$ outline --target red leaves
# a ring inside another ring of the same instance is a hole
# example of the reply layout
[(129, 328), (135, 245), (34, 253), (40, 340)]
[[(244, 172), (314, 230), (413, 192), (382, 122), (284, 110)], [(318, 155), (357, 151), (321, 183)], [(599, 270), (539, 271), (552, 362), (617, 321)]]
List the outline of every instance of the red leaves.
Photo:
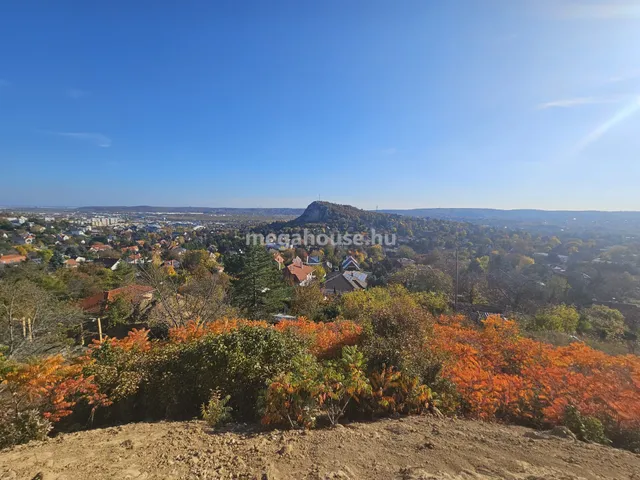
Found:
[(354, 345), (358, 342), (362, 331), (360, 326), (351, 321), (340, 321), (325, 323), (314, 322), (301, 317), (296, 320), (284, 320), (273, 326), (269, 326), (265, 321), (253, 321), (241, 319), (223, 319), (205, 324), (194, 322), (190, 322), (184, 326), (170, 329), (170, 342), (183, 343), (195, 340), (209, 334), (215, 335), (225, 333), (246, 326), (273, 328), (278, 331), (291, 333), (308, 343), (311, 353), (321, 358), (329, 358), (339, 354), (343, 346)]
[(35, 362), (20, 365), (12, 372), (7, 375), (5, 380), (8, 388), (15, 400), (18, 409), (25, 408), (37, 408), (42, 412), (44, 417), (55, 422), (71, 414), (75, 405), (81, 400), (85, 400), (95, 408), (108, 403), (105, 396), (100, 394), (91, 376), (87, 377), (82, 375), (82, 365), (66, 363), (63, 357), (58, 355), (41, 359)]
[(565, 347), (556, 347), (520, 337), (515, 323), (496, 316), (487, 318), (481, 330), (467, 325), (459, 318), (442, 317), (435, 326), (432, 349), (447, 353), (449, 358), (442, 373), (455, 383), (470, 415), (481, 418), (508, 417), (523, 418), (538, 417), (550, 423), (560, 423), (567, 405), (572, 404), (584, 415), (613, 420), (622, 428), (634, 428), (640, 426), (640, 359), (634, 356), (611, 356), (577, 342)]
[(295, 320), (283, 320), (276, 325), (275, 329), (282, 332), (290, 332), (309, 342), (310, 352), (320, 358), (329, 358), (338, 355), (344, 346), (355, 345), (358, 341), (362, 332), (362, 328), (358, 325), (351, 321), (339, 321), (327, 323), (321, 323), (310, 321), (302, 317)]

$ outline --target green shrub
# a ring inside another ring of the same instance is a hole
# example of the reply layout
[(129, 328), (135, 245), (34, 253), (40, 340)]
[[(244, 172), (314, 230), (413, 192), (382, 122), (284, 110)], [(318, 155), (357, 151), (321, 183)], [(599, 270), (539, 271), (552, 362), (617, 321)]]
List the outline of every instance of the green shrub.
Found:
[(7, 416), (0, 420), (0, 449), (9, 447), (15, 445), (26, 443), (33, 440), (45, 440), (52, 429), (51, 423), (40, 414), (40, 412), (34, 409), (21, 412), (14, 416)]
[(628, 450), (640, 454), (640, 428), (630, 429), (621, 429), (616, 423), (611, 425), (606, 425), (605, 427), (608, 438), (610, 438), (614, 447)]
[(374, 415), (419, 414), (424, 413), (434, 406), (434, 394), (426, 385), (420, 383), (417, 377), (411, 377), (399, 371), (394, 370), (393, 367), (387, 367), (378, 372), (374, 372), (371, 376), (371, 394), (367, 399), (368, 407)]
[(227, 405), (231, 397), (228, 395), (223, 397), (220, 391), (216, 390), (211, 393), (211, 396), (207, 404), (203, 404), (201, 408), (201, 415), (203, 419), (210, 427), (214, 428), (231, 420), (231, 414), (233, 409)]
[(315, 426), (319, 411), (317, 401), (317, 396), (321, 388), (319, 377), (320, 378), (322, 367), (315, 357), (309, 354), (301, 354), (293, 360), (293, 367), (291, 371), (278, 375), (268, 387), (263, 398), (264, 411), (262, 423), (266, 425), (282, 426), (288, 428), (311, 428)]
[(183, 343), (157, 344), (148, 351), (124, 350), (104, 344), (93, 353), (95, 361), (85, 373), (94, 375), (100, 388), (114, 403), (106, 413), (110, 422), (135, 419), (192, 418), (200, 414), (201, 406), (209, 402), (212, 391), (219, 390), (230, 396), (229, 404), (238, 420), (253, 420), (261, 416), (257, 406), (258, 397), (268, 383), (279, 374), (292, 369), (292, 359), (303, 352), (302, 344), (292, 336), (270, 329), (248, 326), (226, 333), (206, 336), (194, 341)]
[(576, 435), (578, 439), (587, 442), (593, 442), (603, 444), (610, 444), (611, 442), (609, 438), (607, 438), (603, 424), (596, 418), (582, 415), (576, 407), (569, 405), (565, 410), (564, 420), (563, 423), (567, 427)]
[(354, 346), (345, 346), (342, 351), (342, 356), (339, 360), (327, 362), (322, 372), (320, 396), (320, 410), (325, 414), (331, 425), (336, 425), (343, 416), (351, 401), (360, 402), (362, 396), (371, 393), (371, 386), (365, 373), (366, 365), (363, 354)]
[(264, 398), (265, 408), (262, 423), (269, 425), (287, 426), (293, 428), (312, 428), (316, 423), (317, 416), (323, 416), (332, 425), (336, 425), (345, 414), (347, 408), (355, 402), (361, 404), (362, 398), (371, 393), (371, 388), (365, 373), (366, 366), (364, 357), (355, 345), (343, 347), (341, 359), (319, 363), (311, 355), (302, 355), (295, 360), (293, 370), (280, 375), (269, 385)]
[(574, 307), (562, 304), (560, 305), (552, 305), (544, 308), (537, 312), (533, 320), (533, 330), (543, 330), (560, 331), (568, 333), (574, 333), (578, 327), (580, 319), (580, 315)]

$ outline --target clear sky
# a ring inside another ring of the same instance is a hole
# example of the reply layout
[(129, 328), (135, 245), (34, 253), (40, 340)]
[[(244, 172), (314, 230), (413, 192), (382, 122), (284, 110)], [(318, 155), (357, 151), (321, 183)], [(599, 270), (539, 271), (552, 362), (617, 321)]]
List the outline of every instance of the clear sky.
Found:
[(191, 1), (53, 1), (8, 0), (0, 2), (0, 205), (119, 205), (301, 207), (318, 198), (369, 208), (464, 207), (640, 210), (640, 1), (487, 0), (453, 0)]

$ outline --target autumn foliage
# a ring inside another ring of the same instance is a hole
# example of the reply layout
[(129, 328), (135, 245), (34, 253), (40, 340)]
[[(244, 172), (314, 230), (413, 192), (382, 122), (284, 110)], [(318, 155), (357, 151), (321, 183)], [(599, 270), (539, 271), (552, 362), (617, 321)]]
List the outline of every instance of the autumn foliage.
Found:
[(326, 358), (333, 357), (340, 354), (342, 347), (354, 345), (358, 342), (362, 333), (362, 327), (351, 321), (340, 321), (325, 323), (313, 322), (302, 317), (295, 320), (284, 320), (278, 323), (274, 328), (279, 331), (291, 333), (307, 342), (311, 353), (320, 358)]
[[(311, 426), (317, 413), (328, 416), (332, 423), (357, 408), (361, 414), (382, 415), (421, 413), (441, 405), (444, 410), (479, 419), (521, 423), (542, 427), (584, 420), (600, 427), (609, 438), (634, 438), (617, 445), (637, 445), (640, 429), (640, 358), (632, 355), (610, 356), (578, 342), (560, 348), (523, 337), (515, 322), (493, 315), (477, 326), (461, 316), (442, 316), (435, 321), (430, 315), (413, 317), (414, 310), (395, 309), (399, 312), (383, 325), (406, 324), (399, 321), (410, 318), (430, 325), (414, 337), (411, 350), (442, 363), (437, 383), (425, 385), (390, 359), (381, 369), (357, 350), (367, 346), (360, 321), (339, 320), (331, 323), (319, 323), (300, 318), (273, 324), (242, 319), (223, 319), (208, 323), (193, 322), (170, 330), (168, 340), (150, 340), (148, 330), (132, 330), (126, 338), (95, 342), (84, 356), (69, 360), (54, 356), (22, 364), (0, 363), (0, 405), (8, 415), (18, 416), (32, 410), (54, 423), (72, 414), (81, 403), (92, 413), (121, 401), (140, 406), (146, 415), (155, 404), (161, 416), (184, 408), (200, 409), (200, 397), (210, 399), (209, 385), (231, 395), (234, 410), (245, 401), (244, 410), (258, 409), (255, 399), (264, 393), (267, 402), (263, 423)], [(442, 381), (454, 389), (438, 390)]]
[(296, 320), (284, 320), (272, 326), (263, 321), (255, 321), (240, 319), (223, 319), (204, 324), (192, 321), (182, 327), (172, 328), (169, 333), (170, 342), (183, 343), (195, 340), (209, 334), (215, 335), (229, 332), (244, 326), (250, 326), (266, 328), (273, 328), (277, 331), (290, 333), (303, 340), (308, 346), (311, 353), (321, 358), (326, 358), (338, 355), (343, 346), (354, 345), (358, 342), (363, 328), (351, 321), (339, 321), (328, 323), (317, 323), (301, 317)]
[(583, 415), (595, 418), (614, 429), (633, 430), (640, 428), (640, 359), (636, 356), (609, 356), (578, 341), (565, 347), (556, 347), (520, 336), (516, 323), (497, 316), (486, 318), (481, 329), (469, 325), (463, 317), (442, 317), (435, 326), (430, 348), (446, 353), (443, 375), (454, 383), (461, 400), (461, 411), (475, 418), (516, 420), (534, 424), (561, 424), (568, 407), (573, 407)]
[(46, 418), (54, 423), (71, 414), (76, 403), (82, 399), (94, 408), (107, 405), (108, 401), (104, 395), (99, 393), (92, 377), (85, 377), (82, 373), (82, 365), (78, 363), (74, 364), (67, 363), (62, 356), (58, 355), (19, 365), (13, 370), (6, 374), (4, 382), (12, 398), (11, 402), (13, 409), (17, 412), (26, 407), (31, 408), (37, 407)]

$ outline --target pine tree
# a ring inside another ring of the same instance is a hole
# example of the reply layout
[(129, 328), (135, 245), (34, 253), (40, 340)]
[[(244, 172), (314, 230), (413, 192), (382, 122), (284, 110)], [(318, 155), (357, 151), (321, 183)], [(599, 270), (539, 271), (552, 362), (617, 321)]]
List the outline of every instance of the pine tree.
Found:
[(64, 265), (64, 259), (62, 255), (59, 251), (54, 251), (54, 252), (50, 260), (48, 265), (50, 270), (54, 271), (60, 268)]
[(268, 315), (279, 311), (288, 295), (288, 288), (284, 282), (274, 260), (264, 247), (259, 245), (253, 245), (248, 247), (243, 259), (243, 264), (240, 272), (233, 282), (233, 302), (239, 307), (252, 319), (267, 319)]

